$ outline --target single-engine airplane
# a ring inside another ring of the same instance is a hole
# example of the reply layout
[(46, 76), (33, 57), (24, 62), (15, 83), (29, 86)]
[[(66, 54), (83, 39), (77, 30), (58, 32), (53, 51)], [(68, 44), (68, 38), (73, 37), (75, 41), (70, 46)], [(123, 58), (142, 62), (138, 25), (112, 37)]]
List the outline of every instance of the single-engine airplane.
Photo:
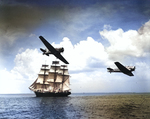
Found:
[(48, 56), (50, 55), (48, 54), (52, 54), (56, 57), (62, 61), (67, 64), (69, 64), (66, 60), (60, 53), (64, 51), (64, 48), (54, 48), (50, 43), (45, 40), (46, 39), (41, 36), (39, 36), (39, 37), (44, 44), (47, 48), (48, 49), (43, 50), (45, 49), (40, 48), (40, 49), (43, 53), (44, 56), (44, 54)]
[(108, 72), (111, 72), (109, 73), (114, 72), (121, 72), (125, 74), (130, 76), (134, 76), (132, 72), (133, 71), (135, 71), (135, 66), (124, 66), (120, 63), (119, 62), (115, 62), (115, 65), (119, 68), (117, 69), (107, 68)]

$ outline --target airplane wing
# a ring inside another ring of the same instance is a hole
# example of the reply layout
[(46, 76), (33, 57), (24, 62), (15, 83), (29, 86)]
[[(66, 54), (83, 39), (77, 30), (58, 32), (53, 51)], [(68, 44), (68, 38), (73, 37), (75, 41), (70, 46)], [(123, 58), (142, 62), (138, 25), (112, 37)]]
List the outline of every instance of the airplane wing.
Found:
[(62, 61), (67, 64), (69, 64), (61, 54), (49, 43), (41, 36), (39, 36), (39, 37), (44, 44), (47, 48), (48, 50), (52, 52), (53, 56), (54, 55)]
[(125, 74), (129, 75), (130, 76), (134, 76), (130, 70), (129, 70), (121, 64), (119, 62), (115, 62), (115, 63), (119, 70)]
[(57, 54), (53, 54), (62, 61), (67, 64), (69, 64), (63, 56), (58, 52)]
[(44, 44), (47, 48), (47, 49), (53, 53), (56, 53), (57, 52), (54, 47), (41, 36), (39, 36), (39, 37)]

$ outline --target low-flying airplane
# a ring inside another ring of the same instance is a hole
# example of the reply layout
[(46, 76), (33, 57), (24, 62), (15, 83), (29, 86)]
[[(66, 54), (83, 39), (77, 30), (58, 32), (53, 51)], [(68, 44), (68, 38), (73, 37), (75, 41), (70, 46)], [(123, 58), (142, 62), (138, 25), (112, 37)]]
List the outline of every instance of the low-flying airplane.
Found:
[(132, 72), (133, 71), (135, 71), (135, 66), (124, 66), (120, 63), (119, 62), (115, 62), (115, 65), (119, 68), (117, 69), (107, 68), (108, 72), (111, 72), (109, 73), (114, 72), (121, 72), (125, 74), (130, 76), (134, 76)]
[(60, 53), (64, 51), (64, 48), (54, 48), (50, 43), (45, 40), (46, 39), (41, 36), (39, 36), (39, 37), (44, 44), (47, 48), (48, 49), (43, 50), (45, 49), (40, 48), (40, 49), (43, 53), (44, 56), (44, 54), (48, 56), (50, 55), (48, 54), (52, 54), (56, 57), (62, 61), (67, 64), (69, 64), (66, 60)]

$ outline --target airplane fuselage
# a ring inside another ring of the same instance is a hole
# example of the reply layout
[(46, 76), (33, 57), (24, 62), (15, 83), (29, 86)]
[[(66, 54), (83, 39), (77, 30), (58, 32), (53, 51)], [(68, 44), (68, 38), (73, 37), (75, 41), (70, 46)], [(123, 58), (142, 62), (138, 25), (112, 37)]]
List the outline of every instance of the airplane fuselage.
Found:
[[(116, 68), (114, 69), (110, 68), (106, 68), (109, 70), (107, 71), (111, 73), (112, 72), (123, 72), (119, 70), (121, 69)], [(135, 71), (135, 67), (133, 66), (126, 66), (126, 68), (130, 71)]]
[(57, 51), (53, 53), (47, 49), (43, 49), (41, 48), (39, 49), (43, 52), (43, 56), (44, 55), (50, 56), (48, 55), (51, 54), (57, 55), (59, 53), (64, 52), (64, 48), (62, 47), (60, 48), (55, 48), (56, 50)]

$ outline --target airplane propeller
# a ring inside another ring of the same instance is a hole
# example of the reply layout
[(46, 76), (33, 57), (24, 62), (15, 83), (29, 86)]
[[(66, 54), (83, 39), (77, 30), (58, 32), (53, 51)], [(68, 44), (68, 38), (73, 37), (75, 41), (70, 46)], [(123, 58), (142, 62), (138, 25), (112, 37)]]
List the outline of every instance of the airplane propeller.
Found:
[(132, 70), (133, 71), (135, 71), (136, 67), (134, 66)]

